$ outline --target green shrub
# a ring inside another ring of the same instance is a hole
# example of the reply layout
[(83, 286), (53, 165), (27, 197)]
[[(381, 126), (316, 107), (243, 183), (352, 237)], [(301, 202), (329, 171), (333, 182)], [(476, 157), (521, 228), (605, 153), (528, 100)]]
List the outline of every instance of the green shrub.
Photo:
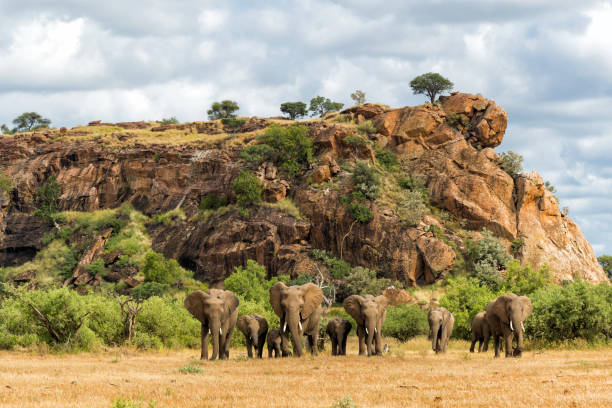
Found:
[(376, 150), (376, 158), (378, 162), (385, 170), (389, 171), (393, 171), (397, 169), (399, 164), (397, 158), (396, 154), (392, 151), (388, 149), (382, 150)]
[(416, 306), (412, 305), (400, 305), (396, 307), (391, 306), (387, 307), (387, 314), (383, 329), (383, 335), (395, 338), (401, 341), (405, 341), (415, 336), (427, 334), (429, 329), (427, 317), (427, 311), (423, 310)]
[(472, 271), (481, 284), (489, 286), (494, 291), (500, 287), (502, 277), (500, 271), (505, 268), (512, 258), (507, 253), (506, 249), (497, 238), (494, 237), (492, 233), (485, 228), (482, 232), (482, 238), (476, 241), (469, 239), (465, 241), (466, 249), (466, 254), (469, 260), (468, 268)]
[(0, 170), (0, 200), (1, 200), (7, 197), (13, 189), (13, 181), (9, 178), (2, 172)]
[(206, 210), (216, 210), (220, 208), (228, 205), (227, 197), (222, 195), (220, 196), (213, 192), (214, 193), (209, 193), (202, 197), (199, 209), (203, 211)]
[(381, 183), (380, 178), (376, 170), (364, 162), (358, 162), (353, 169), (352, 180), (356, 191), (360, 191), (367, 199), (374, 200), (378, 195)]
[(356, 203), (354, 202), (348, 205), (349, 212), (352, 218), (362, 223), (367, 223), (373, 219), (373, 213), (370, 208), (360, 203)]
[(115, 264), (120, 267), (129, 266), (133, 266), (140, 267), (144, 261), (144, 258), (151, 246), (151, 240), (147, 233), (146, 228), (147, 217), (136, 211), (129, 205), (124, 205), (118, 209), (115, 219), (119, 219), (124, 220), (124, 225), (118, 232), (113, 234), (105, 246), (105, 253), (110, 253), (118, 250), (122, 254), (119, 259)]
[(331, 408), (357, 408), (357, 406), (354, 402), (350, 396), (345, 395), (341, 398), (331, 405)]
[(371, 120), (367, 120), (357, 126), (357, 131), (365, 136), (369, 137), (377, 133), (377, 129), (376, 128), (373, 124)]
[(502, 162), (501, 166), (503, 170), (507, 172), (512, 178), (516, 178), (522, 172), (523, 168), (522, 169), (523, 156), (512, 151), (507, 151), (500, 154)]
[(233, 189), (236, 194), (238, 205), (244, 208), (249, 205), (259, 204), (262, 200), (263, 187), (255, 174), (247, 170), (241, 170), (233, 185)]
[[(143, 402), (139, 399), (134, 401), (128, 398), (127, 399), (117, 398), (113, 401), (112, 408), (143, 408)], [(147, 404), (146, 408), (154, 408), (157, 406), (156, 402), (153, 400)]]
[(470, 119), (464, 114), (450, 113), (448, 116), (448, 121), (451, 126), (463, 125), (461, 126), (466, 127), (470, 124)]
[(170, 291), (170, 285), (162, 283), (154, 282), (144, 282), (131, 290), (132, 296), (137, 300), (145, 300), (153, 296), (161, 297), (166, 294)]
[(196, 365), (191, 365), (191, 364), (186, 366), (179, 369), (179, 372), (183, 374), (198, 374), (205, 373), (203, 369)]
[(104, 260), (102, 259), (97, 259), (97, 260), (93, 262), (85, 268), (87, 272), (95, 276), (95, 275), (99, 275), (103, 277), (106, 273), (106, 269), (105, 267)]
[(322, 261), (329, 269), (332, 276), (336, 279), (341, 279), (347, 276), (351, 273), (351, 268), (349, 264), (345, 261), (334, 257), (330, 254), (323, 250), (314, 249), (309, 252), (312, 258)]
[(134, 343), (142, 348), (146, 348), (150, 347), (157, 348), (161, 345), (171, 348), (192, 347), (192, 348), (200, 346), (201, 327), (201, 323), (191, 316), (183, 304), (183, 299), (174, 299), (166, 297), (160, 297), (154, 296), (149, 298), (142, 303), (142, 311), (137, 315), (134, 336)]
[(344, 278), (338, 289), (337, 298), (340, 301), (353, 294), (365, 295), (368, 294), (375, 296), (380, 295), (383, 290), (391, 286), (403, 287), (401, 283), (387, 278), (377, 278), (377, 273), (373, 270), (359, 266), (351, 269), (350, 274)]
[(163, 125), (178, 124), (179, 122), (177, 118), (173, 116), (169, 118), (165, 118), (160, 121), (160, 124)]
[(311, 163), (313, 159), (312, 140), (309, 136), (309, 130), (306, 126), (295, 124), (289, 127), (284, 127), (277, 125), (273, 125), (268, 128), (264, 134), (257, 138), (274, 150), (274, 154), (270, 157), (279, 168), (282, 171), (291, 177), (296, 177), (300, 172), (303, 166)]
[(362, 137), (357, 135), (350, 135), (346, 137), (345, 137), (343, 141), (343, 143), (353, 148), (354, 150), (354, 156), (356, 160), (359, 154), (359, 148), (366, 145), (367, 144), (366, 140)]
[(248, 146), (241, 152), (240, 157), (247, 162), (253, 165), (259, 165), (266, 161), (274, 161), (275, 155), (276, 157), (276, 152), (274, 148), (267, 144), (258, 144), (256, 145)]
[(37, 189), (37, 192), (39, 208), (33, 213), (38, 217), (46, 221), (54, 221), (54, 216), (58, 210), (58, 201), (61, 193), (61, 189), (58, 183), (55, 175), (51, 175), (42, 186)]
[(186, 220), (186, 216), (184, 212), (181, 208), (175, 208), (175, 209), (168, 211), (164, 213), (158, 214), (153, 217), (153, 222), (156, 224), (161, 224), (165, 226), (174, 225), (178, 223)]
[(471, 339), (471, 326), (474, 316), (478, 313), (485, 310), (489, 302), (498, 296), (498, 293), (494, 292), (487, 286), (482, 286), (477, 279), (459, 276), (447, 279), (447, 289), (446, 293), (440, 300), (439, 304), (447, 309), (453, 314), (455, 321), (453, 336), (459, 338), (467, 340)]
[(237, 266), (233, 273), (224, 280), (224, 288), (233, 292), (237, 295), (246, 300), (251, 300), (259, 303), (263, 303), (269, 300), (269, 288), (278, 280), (268, 281), (266, 278), (266, 270), (265, 266), (259, 265), (255, 260), (248, 260), (245, 267)]
[(156, 283), (171, 285), (188, 278), (192, 277), (193, 273), (190, 271), (183, 269), (175, 259), (166, 259), (162, 254), (150, 251), (145, 256), (144, 266), (142, 271), (145, 277), (145, 282), (158, 282)]
[(533, 293), (539, 289), (548, 287), (553, 283), (552, 276), (547, 265), (542, 266), (538, 269), (534, 269), (529, 265), (522, 266), (518, 260), (513, 260), (506, 264), (506, 275), (502, 284), (502, 291), (515, 293), (520, 296), (524, 295), (527, 296)]
[(585, 281), (575, 281), (562, 286), (549, 285), (534, 292), (530, 297), (533, 307), (533, 314), (524, 322), (527, 336), (536, 340), (542, 340), (546, 343), (557, 343), (580, 338), (592, 343), (603, 337), (603, 332), (610, 329), (612, 322), (612, 288), (606, 284), (602, 284), (595, 286)]
[(409, 226), (415, 226), (419, 224), (424, 214), (428, 213), (428, 209), (423, 199), (423, 194), (418, 191), (407, 191), (403, 193), (403, 198), (399, 203), (397, 208), (399, 219), (406, 223)]

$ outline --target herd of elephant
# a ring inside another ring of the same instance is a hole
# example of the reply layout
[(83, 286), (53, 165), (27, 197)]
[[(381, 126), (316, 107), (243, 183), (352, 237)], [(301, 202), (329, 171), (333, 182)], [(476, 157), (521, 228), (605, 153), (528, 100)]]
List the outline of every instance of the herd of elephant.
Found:
[[(198, 290), (188, 295), (184, 302), (188, 311), (201, 322), (201, 359), (208, 359), (208, 346), (211, 335), (213, 349), (211, 359), (228, 359), (230, 340), (236, 324), (245, 337), (248, 357), (253, 357), (253, 348), (257, 357), (262, 358), (265, 343), (267, 343), (268, 357), (283, 357), (292, 355), (288, 346), (290, 333), (294, 356), (303, 356), (302, 338), (306, 337), (306, 349), (314, 355), (318, 354), (317, 342), (320, 322), (323, 312), (322, 304), (323, 296), (321, 288), (311, 282), (303, 285), (287, 286), (280, 281), (270, 287), (270, 305), (281, 321), (278, 329), (269, 330), (268, 323), (265, 318), (257, 314), (238, 316), (239, 299), (233, 292), (220, 289), (211, 289), (207, 292)], [(500, 356), (502, 336), (505, 341), (506, 357), (519, 357), (522, 351), (523, 339), (523, 321), (531, 313), (532, 307), (528, 298), (510, 293), (499, 297), (488, 304), (487, 309), (474, 317), (471, 351), (473, 352), (475, 343), (479, 341), (479, 352), (487, 350), (490, 336), (494, 337), (495, 357)], [(343, 305), (347, 313), (355, 319), (360, 355), (381, 355), (383, 350), (381, 333), (389, 300), (386, 296), (352, 295), (344, 300)], [(443, 307), (429, 309), (428, 318), (433, 350), (437, 353), (446, 351), (454, 323), (454, 316)], [(332, 355), (346, 355), (347, 337), (353, 326), (348, 320), (336, 318), (329, 321), (325, 331), (332, 343)], [(517, 347), (512, 349), (513, 336), (517, 337)]]

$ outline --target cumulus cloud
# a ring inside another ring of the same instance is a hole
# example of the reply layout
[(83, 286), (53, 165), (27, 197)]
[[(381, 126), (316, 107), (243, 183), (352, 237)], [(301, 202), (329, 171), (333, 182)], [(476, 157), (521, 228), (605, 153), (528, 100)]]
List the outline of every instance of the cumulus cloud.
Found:
[(612, 2), (608, 0), (560, 0), (551, 5), (549, 0), (468, 0), (460, 2), (387, 0), (384, 7), (366, 0), (222, 2), (187, 0), (168, 1), (76, 0), (8, 0), (0, 3), (0, 123), (7, 123), (22, 112), (36, 110), (51, 118), (54, 124), (71, 126), (97, 119), (112, 121), (148, 119), (176, 116), (181, 120), (205, 119), (205, 110), (213, 101), (228, 98), (238, 101), (243, 115), (279, 115), (278, 106), (286, 100), (308, 100), (318, 94), (349, 104), (352, 90), (365, 90), (368, 100), (398, 106), (423, 103), (423, 95), (412, 95), (408, 81), (422, 72), (437, 71), (453, 80), (456, 90), (477, 93), (496, 100), (508, 113), (510, 121), (506, 138), (498, 150), (514, 150), (525, 156), (525, 169), (536, 169), (557, 187), (557, 193), (599, 253), (612, 253), (611, 217), (612, 169), (608, 159), (612, 153), (612, 119), (608, 113), (612, 102)]

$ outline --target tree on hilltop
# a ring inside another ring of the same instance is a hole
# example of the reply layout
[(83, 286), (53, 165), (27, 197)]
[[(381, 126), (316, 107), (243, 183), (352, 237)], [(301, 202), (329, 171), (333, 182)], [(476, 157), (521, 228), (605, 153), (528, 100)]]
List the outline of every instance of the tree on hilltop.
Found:
[(414, 94), (424, 94), (428, 96), (432, 104), (434, 103), (437, 95), (442, 92), (452, 90), (454, 85), (451, 81), (437, 73), (429, 73), (423, 74), (416, 77), (410, 82), (410, 86), (412, 89)]
[(280, 111), (288, 115), (291, 120), (295, 120), (298, 118), (303, 117), (307, 115), (307, 105), (302, 102), (285, 102), (280, 105)]
[(243, 119), (238, 119), (234, 117), (228, 117), (230, 118), (225, 118), (221, 119), (222, 124), (230, 128), (232, 132), (232, 137), (234, 137), (237, 130), (243, 126), (247, 122)]
[(328, 98), (322, 96), (318, 96), (311, 99), (310, 104), (309, 111), (312, 111), (312, 116), (319, 115), (319, 117), (323, 117), (326, 113), (338, 111), (345, 105), (343, 103), (333, 102)]
[[(25, 132), (49, 127), (51, 120), (43, 117), (39, 114), (35, 112), (25, 112), (13, 120), (12, 123), (16, 126), (11, 132), (15, 133), (18, 132)], [(4, 131), (6, 127), (4, 127), (3, 130)]]
[(364, 92), (360, 90), (356, 90), (355, 92), (350, 95), (351, 99), (354, 101), (356, 105), (361, 105), (365, 103), (365, 99), (366, 95), (365, 92)]
[(207, 112), (209, 120), (217, 120), (219, 119), (236, 117), (235, 112), (239, 110), (237, 102), (229, 100), (224, 100), (220, 102), (214, 102), (211, 107)]

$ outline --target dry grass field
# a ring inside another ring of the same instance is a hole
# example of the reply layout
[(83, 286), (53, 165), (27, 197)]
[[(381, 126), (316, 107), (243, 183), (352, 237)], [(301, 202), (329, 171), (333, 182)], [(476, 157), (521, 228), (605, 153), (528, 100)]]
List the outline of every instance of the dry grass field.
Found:
[[(612, 407), (612, 349), (569, 351), (526, 352), (522, 359), (493, 359), (492, 353), (469, 354), (467, 342), (453, 342), (448, 354), (437, 356), (429, 351), (426, 339), (417, 339), (401, 345), (392, 343), (389, 355), (369, 358), (356, 356), (356, 339), (351, 338), (348, 357), (331, 357), (327, 351), (316, 357), (252, 360), (246, 360), (244, 350), (232, 350), (229, 361), (201, 362), (194, 359), (199, 355), (196, 350), (149, 352), (141, 352), (130, 349), (119, 349), (90, 354), (58, 355), (29, 352), (0, 352), (0, 407), (112, 407), (117, 398), (128, 399), (143, 407), (332, 407), (344, 396), (349, 396), (356, 407), (520, 407)], [(194, 373), (184, 373), (179, 370), (188, 366), (195, 367)]]

